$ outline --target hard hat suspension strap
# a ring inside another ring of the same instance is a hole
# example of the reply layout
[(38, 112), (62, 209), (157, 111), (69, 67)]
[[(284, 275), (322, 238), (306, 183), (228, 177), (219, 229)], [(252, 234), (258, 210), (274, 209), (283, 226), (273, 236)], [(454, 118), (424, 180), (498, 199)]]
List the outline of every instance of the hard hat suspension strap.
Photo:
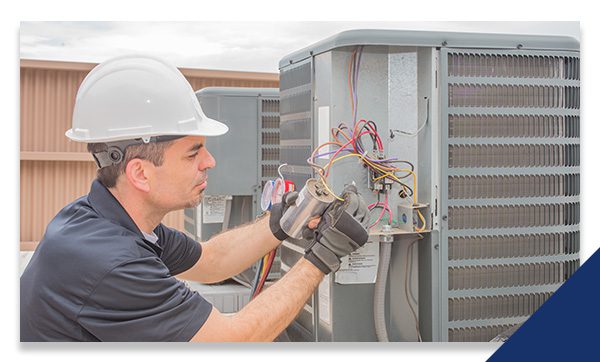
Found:
[(176, 136), (156, 136), (143, 139), (141, 138), (104, 143), (106, 146), (106, 150), (93, 153), (92, 154), (97, 165), (100, 168), (106, 167), (118, 164), (124, 160), (126, 148), (133, 145), (147, 144), (151, 142), (164, 142), (174, 140), (185, 136), (178, 135)]

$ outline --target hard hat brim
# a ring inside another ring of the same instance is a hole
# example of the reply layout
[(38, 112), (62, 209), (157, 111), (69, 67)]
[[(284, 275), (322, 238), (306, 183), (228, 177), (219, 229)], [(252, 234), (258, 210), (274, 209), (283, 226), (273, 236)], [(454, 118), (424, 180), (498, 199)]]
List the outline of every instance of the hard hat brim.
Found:
[(201, 124), (197, 129), (183, 132), (150, 132), (143, 134), (138, 133), (129, 135), (125, 134), (118, 136), (100, 138), (84, 137), (85, 132), (76, 132), (72, 129), (70, 129), (65, 132), (65, 136), (74, 141), (78, 142), (97, 143), (117, 141), (147, 137), (164, 136), (202, 136), (211, 137), (223, 135), (228, 132), (229, 127), (223, 123), (213, 119), (206, 117), (202, 119)]

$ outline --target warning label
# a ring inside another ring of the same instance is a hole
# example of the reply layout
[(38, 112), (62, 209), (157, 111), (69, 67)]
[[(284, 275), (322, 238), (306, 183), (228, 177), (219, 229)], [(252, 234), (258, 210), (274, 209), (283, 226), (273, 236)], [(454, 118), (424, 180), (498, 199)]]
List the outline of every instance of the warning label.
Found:
[(379, 258), (379, 242), (375, 241), (368, 241), (365, 245), (349, 255), (341, 259), (341, 264), (340, 269), (336, 272), (334, 281), (339, 284), (358, 284), (375, 283)]
[(205, 195), (202, 202), (202, 209), (203, 221), (205, 224), (212, 223), (223, 223), (225, 214), (226, 201), (231, 199), (231, 196), (223, 195)]

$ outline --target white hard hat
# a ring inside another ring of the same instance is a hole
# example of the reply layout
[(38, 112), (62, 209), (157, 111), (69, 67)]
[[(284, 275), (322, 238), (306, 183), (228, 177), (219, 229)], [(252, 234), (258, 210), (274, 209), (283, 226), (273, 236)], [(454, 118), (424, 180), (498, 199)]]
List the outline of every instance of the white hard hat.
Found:
[(145, 142), (149, 142), (151, 137), (162, 136), (218, 136), (227, 132), (228, 128), (225, 124), (209, 118), (203, 112), (191, 86), (178, 69), (162, 60), (147, 56), (136, 55), (118, 57), (99, 64), (84, 79), (77, 93), (72, 122), (72, 128), (66, 132), (66, 136), (74, 141), (93, 143), (102, 142), (106, 143), (124, 140), (141, 138)]

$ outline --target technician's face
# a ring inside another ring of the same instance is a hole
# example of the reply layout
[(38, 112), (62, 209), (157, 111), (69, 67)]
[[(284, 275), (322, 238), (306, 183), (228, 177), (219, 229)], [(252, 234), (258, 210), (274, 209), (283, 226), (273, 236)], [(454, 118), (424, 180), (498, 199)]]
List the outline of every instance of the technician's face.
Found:
[(155, 169), (153, 173), (152, 192), (154, 201), (161, 207), (170, 210), (175, 210), (197, 206), (201, 202), (204, 191), (207, 185), (207, 177), (206, 170), (215, 167), (215, 160), (205, 147), (206, 138), (198, 136), (187, 136), (174, 141), (172, 145), (165, 150), (163, 164)]

